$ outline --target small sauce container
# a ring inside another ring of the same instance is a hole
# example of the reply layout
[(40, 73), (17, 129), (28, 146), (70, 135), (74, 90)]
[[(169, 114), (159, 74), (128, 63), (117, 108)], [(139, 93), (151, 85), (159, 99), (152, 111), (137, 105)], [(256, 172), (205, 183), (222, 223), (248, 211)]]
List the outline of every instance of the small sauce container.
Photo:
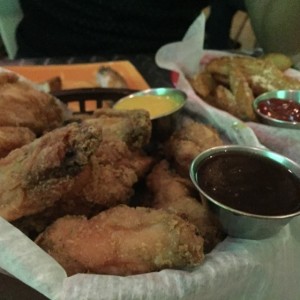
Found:
[(175, 127), (177, 117), (180, 110), (182, 109), (186, 102), (187, 96), (184, 92), (178, 89), (174, 88), (166, 88), (163, 87), (159, 88), (148, 89), (134, 93), (122, 98), (114, 104), (113, 108), (121, 110), (144, 109), (149, 112), (152, 123), (153, 133), (152, 135), (159, 140), (164, 140), (168, 138), (173, 131)]
[(253, 102), (253, 106), (254, 110), (258, 117), (260, 121), (266, 124), (273, 126), (288, 128), (300, 129), (300, 90), (278, 90), (276, 91), (267, 92), (257, 97)]
[(219, 220), (223, 229), (228, 235), (239, 238), (256, 239), (267, 238), (275, 234), (295, 216), (300, 214), (300, 166), (291, 160), (277, 153), (264, 149), (253, 147), (232, 145), (212, 148), (199, 154), (193, 161), (190, 168), (190, 176), (193, 183), (198, 190), (203, 201)]

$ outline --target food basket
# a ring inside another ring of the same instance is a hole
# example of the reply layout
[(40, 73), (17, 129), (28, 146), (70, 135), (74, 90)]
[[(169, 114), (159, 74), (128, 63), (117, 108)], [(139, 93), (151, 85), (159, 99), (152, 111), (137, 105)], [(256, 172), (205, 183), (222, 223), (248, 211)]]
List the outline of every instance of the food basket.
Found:
[[(92, 300), (105, 299), (147, 299), (151, 300), (158, 299), (170, 300), (179, 299), (202, 299), (206, 300), (243, 299), (288, 299), (292, 300), (297, 299), (300, 294), (299, 280), (300, 276), (300, 237), (299, 232), (300, 218), (295, 218), (274, 237), (259, 241), (242, 239), (227, 238), (219, 244), (206, 256), (204, 261), (201, 265), (194, 268), (182, 270), (167, 270), (132, 276), (119, 276), (84, 274), (78, 274), (68, 278), (62, 267), (28, 238), (6, 221), (0, 218), (0, 268), (19, 279), (51, 299), (57, 300), (88, 299)], [(178, 88), (185, 90), (188, 96), (188, 101), (180, 121), (186, 118), (190, 118), (214, 125), (229, 143), (263, 147), (254, 132), (246, 124), (224, 112), (208, 107), (190, 88), (184, 77), (180, 76), (178, 84)], [(76, 100), (79, 113), (91, 112), (87, 105), (88, 100), (96, 101), (96, 107), (101, 106), (106, 98), (113, 100), (125, 95), (105, 94), (103, 97), (103, 91), (88, 91), (84, 90), (80, 95), (62, 91), (55, 96), (64, 102), (68, 103)], [(204, 27), (204, 15), (195, 21), (186, 37), (188, 45), (200, 45), (193, 48), (198, 60), (203, 53), (201, 48), (204, 36), (195, 29)], [(170, 58), (171, 65), (170, 70), (182, 72)], [(167, 58), (157, 57), (160, 65)], [(198, 33), (196, 40), (191, 33)], [(177, 45), (183, 49), (183, 45), (180, 41)]]

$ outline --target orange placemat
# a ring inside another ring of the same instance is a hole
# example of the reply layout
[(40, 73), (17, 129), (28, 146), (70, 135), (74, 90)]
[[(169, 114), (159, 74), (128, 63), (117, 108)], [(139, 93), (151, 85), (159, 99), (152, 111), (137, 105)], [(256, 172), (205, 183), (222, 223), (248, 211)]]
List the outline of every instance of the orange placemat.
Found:
[(67, 89), (82, 88), (97, 87), (98, 85), (96, 81), (96, 73), (101, 66), (109, 66), (121, 74), (128, 84), (128, 88), (140, 90), (149, 88), (149, 86), (145, 80), (135, 67), (128, 61), (114, 61), (112, 62), (90, 63), (80, 64), (58, 65), (33, 65), (11, 66), (5, 66), (5, 68), (17, 73), (34, 82), (42, 82), (54, 77), (60, 76), (62, 83), (62, 88)]

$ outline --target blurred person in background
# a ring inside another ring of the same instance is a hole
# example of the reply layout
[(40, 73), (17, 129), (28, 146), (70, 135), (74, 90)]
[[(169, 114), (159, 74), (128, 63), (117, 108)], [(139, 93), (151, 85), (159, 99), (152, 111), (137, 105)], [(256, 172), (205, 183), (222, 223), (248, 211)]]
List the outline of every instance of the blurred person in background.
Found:
[(181, 40), (189, 27), (206, 6), (212, 5), (212, 17), (209, 17), (209, 25), (208, 29), (211, 33), (207, 48), (217, 48), (227, 49), (234, 46), (228, 42), (232, 16), (239, 8), (234, 6), (238, 0), (188, 0), (184, 2), (180, 0), (165, 0), (161, 1), (149, 0), (129, 0), (125, 1), (119, 0), (89, 0), (84, 2), (80, 0), (19, 0), (24, 16), (19, 25), (17, 31), (18, 57), (48, 57), (94, 55), (126, 54), (149, 53), (154, 54), (164, 44)]
[(257, 42), (257, 46), (261, 48), (264, 53), (268, 53), (275, 52), (282, 53), (290, 57), (295, 65), (300, 68), (300, 0), (229, 0), (225, 1), (221, 0), (211, 0), (210, 11), (210, 15), (207, 21), (206, 27), (206, 32), (207, 36), (206, 41), (208, 47), (212, 49), (220, 49), (237, 48), (239, 47), (227, 38), (230, 34), (232, 20), (235, 14), (239, 10), (243, 11), (248, 14)]
[(18, 46), (18, 57), (43, 57), (66, 56), (99, 55), (121, 54), (154, 53), (164, 44), (181, 40), (189, 27), (205, 7), (209, 4), (209, 0), (159, 0), (89, 0), (85, 1), (79, 0), (19, 0), (24, 16), (17, 29), (16, 37)]
[(278, 52), (285, 54), (292, 58), (294, 64), (300, 67), (300, 0), (245, 0), (245, 5), (256, 37), (259, 45), (263, 49), (265, 53)]
[(189, 27), (205, 7), (210, 6), (210, 13), (206, 26), (206, 33), (207, 37), (205, 47), (209, 49), (230, 49), (237, 48), (240, 46), (229, 39), (233, 15), (239, 10), (247, 11), (259, 45), (266, 52), (281, 52), (290, 56), (299, 61), (300, 36), (298, 32), (300, 28), (300, 0), (185, 0), (165, 0), (161, 1), (149, 0), (89, 0), (85, 1), (79, 0), (19, 0), (24, 16), (18, 27), (16, 35), (18, 47), (18, 57), (49, 57), (103, 55), (120, 54), (128, 55), (133, 54), (154, 54), (159, 48), (165, 44), (181, 40)]
[(244, 0), (210, 0), (210, 11), (209, 16), (206, 23), (206, 32), (205, 47), (211, 49), (216, 49), (220, 50), (229, 49), (238, 49), (241, 45), (237, 41), (233, 41), (230, 37), (230, 33), (233, 19), (234, 15), (239, 11), (246, 11)]

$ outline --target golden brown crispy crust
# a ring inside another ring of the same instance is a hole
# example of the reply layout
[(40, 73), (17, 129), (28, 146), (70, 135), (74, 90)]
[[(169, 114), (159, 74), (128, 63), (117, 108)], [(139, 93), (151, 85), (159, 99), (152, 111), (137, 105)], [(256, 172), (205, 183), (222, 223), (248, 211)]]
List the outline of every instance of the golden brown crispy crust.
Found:
[[(9, 220), (13, 220), (25, 216), (38, 213), (60, 201), (67, 203), (82, 202), (86, 201), (105, 208), (122, 203), (126, 203), (134, 193), (133, 185), (148, 172), (153, 162), (152, 158), (144, 154), (142, 150), (135, 148), (140, 142), (136, 143), (132, 140), (122, 141), (123, 134), (119, 131), (114, 138), (105, 135), (106, 139), (102, 140), (102, 133), (107, 123), (103, 123), (100, 117), (91, 122), (71, 123), (65, 127), (54, 130), (31, 143), (17, 150), (0, 162), (0, 183), (3, 182), (3, 190), (0, 189), (0, 215)], [(150, 133), (150, 126), (147, 130), (141, 131), (141, 140), (145, 140)], [(129, 131), (129, 136), (136, 128), (131, 127), (123, 129)], [(130, 142), (135, 144), (134, 150), (130, 149)], [(122, 125), (125, 117), (117, 119)], [(108, 116), (106, 122), (109, 122)]]
[(54, 97), (49, 94), (39, 91), (26, 82), (16, 81), (10, 82), (12, 81), (3, 82), (4, 80), (2, 77), (2, 84), (0, 84), (0, 126), (20, 126), (29, 128), (38, 135), (41, 135), (44, 131), (48, 131), (61, 126), (64, 120), (66, 109), (63, 104), (57, 101)]
[(140, 207), (136, 208), (131, 208), (127, 206), (118, 206), (103, 212), (88, 220), (84, 217), (75, 217), (69, 216), (59, 219), (36, 239), (36, 243), (57, 260), (65, 269), (69, 276), (78, 273), (94, 273), (120, 275), (127, 275), (145, 273), (160, 270), (164, 268), (182, 268), (199, 264), (203, 259), (203, 239), (196, 234), (196, 227), (177, 216), (161, 210)]
[[(110, 109), (99, 109), (94, 112), (93, 116), (98, 119), (98, 123), (102, 127), (103, 135), (103, 139), (116, 139), (121, 140), (125, 142), (132, 148), (141, 148), (149, 143), (152, 131), (152, 126), (150, 118), (149, 112), (145, 110), (135, 110), (125, 111)], [(93, 118), (86, 121), (93, 123)]]
[(25, 145), (34, 140), (36, 136), (35, 135), (29, 128), (21, 127), (0, 127), (0, 158), (3, 158), (13, 150), (21, 147)]
[(99, 147), (101, 140), (101, 131), (94, 128), (73, 123), (63, 128), (56, 129), (36, 140), (12, 152), (0, 161), (0, 215), (8, 220), (14, 220), (21, 217), (39, 212), (52, 205), (57, 201), (61, 199), (62, 195), (72, 189), (74, 184), (74, 178), (83, 171), (90, 161), (90, 157)]
[(193, 159), (201, 152), (215, 146), (219, 146), (223, 144), (223, 142), (218, 133), (213, 127), (193, 121), (184, 124), (182, 128), (178, 129), (170, 138), (165, 144), (165, 152), (168, 158), (175, 162), (177, 172), (183, 176), (188, 177), (189, 173), (189, 167)]
[(57, 219), (67, 215), (83, 215), (89, 218), (95, 215), (104, 210), (103, 206), (90, 202), (89, 202), (84, 199), (77, 199), (73, 198), (66, 201), (60, 200), (55, 202), (52, 206), (47, 208), (42, 211), (29, 216), (25, 216), (16, 220), (11, 222), (11, 223), (31, 239), (33, 240), (51, 224)]
[[(110, 207), (122, 203), (127, 203), (130, 198), (134, 193), (133, 185), (138, 182), (139, 177), (141, 177), (149, 170), (153, 159), (139, 152), (132, 152), (124, 142), (115, 140), (116, 141), (103, 141), (100, 146), (91, 158), (87, 173), (88, 180), (84, 180), (85, 185), (77, 191), (74, 188), (66, 197), (70, 199), (74, 198), (83, 199), (87, 201), (103, 205), (105, 207)], [(81, 186), (82, 178), (78, 178), (76, 186)]]
[[(130, 198), (134, 193), (133, 185), (149, 171), (153, 163), (154, 159), (143, 152), (141, 148), (148, 143), (151, 135), (151, 121), (148, 113), (142, 110), (128, 111), (121, 112), (110, 109), (99, 109), (94, 114), (94, 118), (85, 120), (84, 119), (83, 124), (101, 129), (103, 141), (95, 153), (91, 158), (91, 162), (85, 173), (80, 175), (90, 179), (84, 180), (79, 177), (76, 184), (76, 188), (66, 195), (65, 197), (72, 200), (72, 198), (81, 199), (108, 207), (122, 203), (127, 203)], [(80, 183), (88, 181), (83, 187)]]
[(194, 187), (191, 181), (178, 175), (175, 171), (170, 169), (169, 163), (165, 160), (163, 160), (155, 166), (147, 178), (147, 185), (149, 189), (153, 194), (154, 197), (152, 207), (165, 210), (174, 213), (187, 220), (196, 226), (200, 234), (204, 239), (204, 252), (207, 253), (219, 242), (222, 236), (219, 224), (204, 205), (200, 201), (198, 192)]
[(93, 156), (91, 156), (88, 164), (72, 179), (73, 183), (71, 188), (65, 191), (61, 190), (61, 199), (57, 201), (50, 207), (45, 209), (41, 212), (28, 216), (22, 218), (13, 222), (19, 229), (32, 237), (43, 230), (56, 219), (65, 215), (84, 215), (90, 217), (107, 208), (122, 203), (127, 203), (135, 192), (134, 185), (136, 183), (148, 173), (153, 162), (152, 158), (145, 155), (139, 151), (131, 152), (123, 141), (103, 141)]

